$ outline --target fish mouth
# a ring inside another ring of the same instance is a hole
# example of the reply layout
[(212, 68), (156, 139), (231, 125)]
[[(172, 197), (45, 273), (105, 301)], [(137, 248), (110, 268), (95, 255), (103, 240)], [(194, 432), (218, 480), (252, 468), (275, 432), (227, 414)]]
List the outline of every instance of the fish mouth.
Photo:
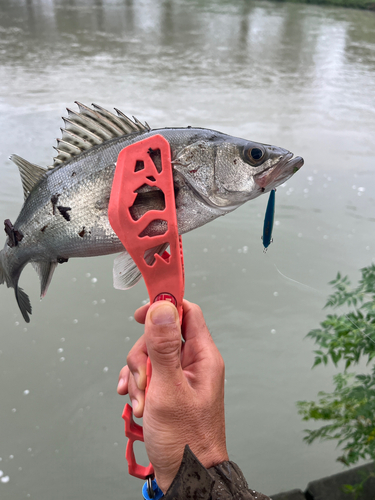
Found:
[(270, 167), (266, 170), (254, 176), (254, 179), (257, 185), (264, 190), (268, 187), (268, 190), (275, 188), (286, 181), (291, 177), (303, 166), (304, 162), (303, 158), (299, 156), (294, 156), (293, 153), (288, 153), (275, 165)]

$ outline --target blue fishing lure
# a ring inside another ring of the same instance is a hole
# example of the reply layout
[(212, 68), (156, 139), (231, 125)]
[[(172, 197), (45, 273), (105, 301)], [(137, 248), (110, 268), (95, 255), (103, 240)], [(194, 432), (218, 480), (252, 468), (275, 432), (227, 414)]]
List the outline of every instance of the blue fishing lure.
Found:
[(263, 239), (264, 253), (272, 241), (272, 233), (274, 221), (275, 205), (275, 194), (276, 190), (274, 189), (270, 191), (269, 199), (266, 210), (263, 228), (263, 232), (262, 241)]

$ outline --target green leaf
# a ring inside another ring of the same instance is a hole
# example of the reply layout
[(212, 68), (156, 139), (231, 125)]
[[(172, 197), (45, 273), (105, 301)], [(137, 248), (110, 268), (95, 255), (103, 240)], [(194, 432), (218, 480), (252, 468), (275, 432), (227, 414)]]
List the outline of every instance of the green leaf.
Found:
[[(356, 287), (351, 287), (348, 276), (343, 277), (339, 271), (336, 277), (330, 284), (333, 288), (333, 293), (328, 297), (325, 308), (337, 308), (345, 305), (346, 312), (335, 314), (329, 311), (324, 321), (320, 322), (320, 327), (309, 331), (307, 335), (319, 347), (314, 352), (315, 356), (313, 367), (323, 364), (327, 365), (330, 360), (342, 370), (333, 377), (334, 387), (332, 392), (318, 392), (317, 401), (297, 401), (298, 412), (303, 420), (321, 421), (323, 425), (317, 429), (305, 431), (304, 440), (309, 444), (317, 440), (336, 440), (341, 453), (337, 460), (348, 466), (355, 464), (360, 460), (375, 460), (375, 285), (375, 263), (361, 270), (362, 276)], [(348, 367), (362, 365), (365, 360), (370, 368), (370, 373), (348, 372)], [(359, 485), (349, 485), (347, 490), (357, 499), (364, 480)]]
[(313, 368), (322, 362), (322, 358), (319, 357), (315, 357), (314, 364), (313, 363)]

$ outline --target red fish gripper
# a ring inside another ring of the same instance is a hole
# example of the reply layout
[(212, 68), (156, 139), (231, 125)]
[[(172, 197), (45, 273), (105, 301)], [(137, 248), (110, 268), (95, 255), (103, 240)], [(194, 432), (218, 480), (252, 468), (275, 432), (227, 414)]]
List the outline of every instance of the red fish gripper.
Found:
[[(146, 284), (151, 303), (157, 300), (170, 300), (176, 307), (179, 313), (180, 321), (182, 321), (182, 304), (184, 292), (184, 271), (182, 242), (178, 232), (170, 145), (164, 137), (158, 134), (128, 146), (121, 151), (117, 160), (108, 210), (110, 224), (141, 272)], [(143, 441), (143, 428), (134, 422), (131, 405), (126, 405), (123, 414), (125, 422), (125, 434), (129, 438), (126, 451), (129, 473), (143, 480), (154, 474), (152, 466), (144, 467), (136, 463), (133, 447), (134, 440)], [(158, 188), (164, 195), (165, 205), (162, 210), (150, 210), (136, 220), (133, 216), (131, 210), (137, 197), (138, 190), (145, 185)], [(145, 261), (145, 252), (159, 246), (169, 247), (170, 254), (165, 251), (162, 256), (155, 254), (152, 263)], [(153, 235), (147, 234), (147, 229), (156, 220), (159, 228), (166, 228)], [(151, 364), (148, 358), (146, 394), (151, 379)], [(158, 162), (153, 160), (159, 158)]]

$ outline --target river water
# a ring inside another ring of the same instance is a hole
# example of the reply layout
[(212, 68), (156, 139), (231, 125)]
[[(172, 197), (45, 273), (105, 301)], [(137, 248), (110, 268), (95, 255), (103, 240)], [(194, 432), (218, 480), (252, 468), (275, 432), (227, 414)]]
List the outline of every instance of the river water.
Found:
[[(73, 100), (118, 108), (154, 126), (199, 126), (286, 148), (305, 158), (303, 170), (277, 190), (274, 241), (265, 255), (260, 239), (267, 198), (262, 196), (229, 215), (183, 237), (186, 269), (186, 298), (201, 305), (212, 334), (226, 361), (226, 409), (228, 448), (231, 459), (239, 464), (252, 487), (268, 494), (297, 487), (304, 489), (309, 481), (342, 470), (334, 443), (307, 445), (303, 442), (303, 424), (294, 404), (298, 400), (315, 398), (318, 391), (331, 389), (332, 366), (312, 370), (314, 345), (304, 336), (326, 316), (323, 308), (331, 280), (339, 270), (355, 281), (361, 268), (375, 261), (375, 111), (375, 13), (336, 8), (261, 1), (191, 0), (138, 0), (1, 0), (0, 19), (0, 215), (15, 221), (22, 204), (22, 189), (17, 168), (7, 159), (12, 152), (43, 166), (50, 164), (66, 105), (74, 108)], [(24, 324), (11, 290), (0, 288), (0, 498), (5, 500), (24, 499), (55, 500), (140, 498), (140, 481), (128, 476), (124, 457), (125, 443), (121, 414), (125, 399), (116, 394), (118, 373), (130, 348), (143, 329), (133, 321), (133, 312), (148, 297), (143, 282), (125, 293), (112, 289), (112, 256), (71, 261), (58, 268), (46, 297), (38, 302), (39, 280), (30, 265), (21, 276), (21, 286), (29, 293), (34, 308), (30, 325)]]

